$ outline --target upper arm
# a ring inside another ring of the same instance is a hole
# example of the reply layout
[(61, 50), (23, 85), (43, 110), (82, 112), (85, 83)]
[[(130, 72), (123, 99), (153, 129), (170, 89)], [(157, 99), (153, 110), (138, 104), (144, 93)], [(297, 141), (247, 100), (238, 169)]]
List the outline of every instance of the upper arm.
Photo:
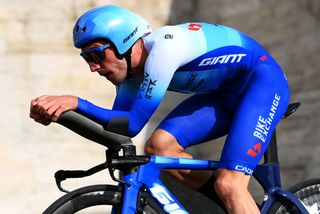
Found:
[(116, 97), (113, 106), (112, 110), (122, 110), (129, 111), (133, 101), (137, 95), (140, 85), (139, 83), (134, 81), (129, 81), (127, 80), (117, 86), (116, 91)]
[(144, 78), (141, 84), (138, 92), (136, 97), (132, 103), (131, 110), (138, 111), (142, 113), (146, 119), (149, 119), (152, 115), (161, 102), (166, 92), (174, 74), (177, 69), (181, 63), (181, 59), (179, 53), (173, 51), (171, 43), (163, 43), (154, 48), (150, 51), (147, 59), (145, 65)]

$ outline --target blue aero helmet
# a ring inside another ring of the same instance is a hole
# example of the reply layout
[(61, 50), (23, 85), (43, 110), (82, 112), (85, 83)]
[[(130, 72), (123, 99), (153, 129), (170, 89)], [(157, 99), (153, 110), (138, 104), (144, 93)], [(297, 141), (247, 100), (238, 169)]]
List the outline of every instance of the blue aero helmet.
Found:
[(76, 48), (81, 48), (90, 42), (99, 39), (105, 39), (109, 41), (114, 45), (120, 56), (124, 56), (131, 48), (138, 39), (146, 35), (151, 32), (151, 28), (149, 24), (141, 17), (131, 12), (113, 5), (107, 5), (91, 9), (82, 15), (77, 21), (73, 29), (73, 43)]

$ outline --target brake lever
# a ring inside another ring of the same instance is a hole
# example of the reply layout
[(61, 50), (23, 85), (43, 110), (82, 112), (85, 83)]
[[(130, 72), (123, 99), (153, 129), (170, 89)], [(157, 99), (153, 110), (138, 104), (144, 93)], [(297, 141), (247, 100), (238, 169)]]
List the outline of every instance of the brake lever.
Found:
[(60, 170), (55, 173), (55, 178), (56, 184), (59, 190), (66, 193), (67, 193), (71, 192), (63, 188), (61, 184), (62, 182), (63, 181), (70, 178), (81, 178), (90, 176), (94, 174), (107, 168), (108, 168), (108, 164), (105, 162), (87, 170)]
[(55, 178), (56, 184), (58, 188), (61, 192), (69, 193), (70, 191), (67, 190), (62, 187), (61, 182), (67, 179), (66, 174), (67, 174), (66, 171), (62, 170), (60, 170), (55, 173)]

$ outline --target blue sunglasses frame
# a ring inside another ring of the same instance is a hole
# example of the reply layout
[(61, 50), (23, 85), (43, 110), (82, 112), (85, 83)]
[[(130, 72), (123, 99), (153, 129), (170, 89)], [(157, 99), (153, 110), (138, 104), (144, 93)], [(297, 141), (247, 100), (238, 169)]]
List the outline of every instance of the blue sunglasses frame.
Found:
[(105, 55), (104, 50), (109, 47), (111, 46), (108, 42), (107, 44), (93, 48), (90, 49), (82, 52), (81, 51), (80, 56), (82, 56), (87, 63), (91, 63), (98, 64), (105, 58)]

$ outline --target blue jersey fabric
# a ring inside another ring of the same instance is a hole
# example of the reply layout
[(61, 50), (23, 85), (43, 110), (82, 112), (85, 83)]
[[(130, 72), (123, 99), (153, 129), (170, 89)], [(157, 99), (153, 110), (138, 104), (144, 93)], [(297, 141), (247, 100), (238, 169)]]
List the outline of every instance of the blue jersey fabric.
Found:
[(205, 23), (187, 23), (179, 25), (162, 27), (143, 38), (144, 45), (148, 53), (143, 79), (128, 79), (117, 86), (117, 95), (112, 110), (105, 109), (79, 98), (77, 111), (104, 125), (114, 118), (126, 116), (129, 120), (128, 135), (132, 137), (139, 133), (159, 105), (167, 90), (185, 93), (194, 93), (195, 95), (183, 102), (162, 121), (159, 127), (174, 135), (180, 144), (184, 147), (195, 145), (224, 135), (228, 132), (228, 137), (221, 158), (221, 167), (244, 172), (250, 174), (266, 149), (273, 130), (285, 111), (289, 98), (289, 91), (286, 78), (277, 62), (255, 41), (241, 32), (225, 26)]

